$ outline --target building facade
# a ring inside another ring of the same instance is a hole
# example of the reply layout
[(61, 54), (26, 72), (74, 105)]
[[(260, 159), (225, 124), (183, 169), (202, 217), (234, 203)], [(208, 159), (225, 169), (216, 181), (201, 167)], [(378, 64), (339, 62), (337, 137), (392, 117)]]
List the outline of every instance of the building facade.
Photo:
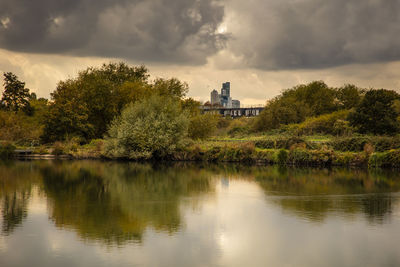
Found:
[(218, 94), (218, 91), (214, 89), (211, 93), (211, 105), (216, 106), (218, 106), (226, 108), (240, 108), (240, 101), (238, 100), (232, 100), (231, 96), (230, 95), (230, 82), (226, 82), (222, 84), (221, 92), (222, 93)]

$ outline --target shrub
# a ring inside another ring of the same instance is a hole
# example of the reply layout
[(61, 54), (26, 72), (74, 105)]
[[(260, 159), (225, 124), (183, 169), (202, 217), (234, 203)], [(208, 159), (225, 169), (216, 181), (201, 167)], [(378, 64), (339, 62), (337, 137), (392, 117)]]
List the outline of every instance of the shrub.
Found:
[(219, 115), (209, 114), (202, 114), (204, 115), (199, 115), (192, 117), (189, 123), (188, 134), (189, 137), (193, 139), (205, 139), (209, 137), (214, 133), (217, 128), (218, 119)]
[(284, 149), (280, 149), (278, 153), (277, 158), (278, 163), (283, 165), (284, 163), (285, 165), (288, 159), (288, 152)]
[(371, 145), (374, 149), (376, 151), (380, 152), (392, 149), (396, 149), (400, 148), (400, 137), (376, 136), (355, 136), (353, 137), (347, 137), (335, 138), (331, 140), (328, 144), (330, 146), (335, 150), (340, 151), (363, 151), (366, 144)]
[(339, 134), (337, 135), (347, 134), (351, 133), (351, 127), (348, 126), (348, 122), (345, 120), (349, 114), (349, 110), (341, 110), (333, 113), (321, 115), (322, 116), (308, 118), (303, 122), (299, 124), (297, 129), (295, 133), (301, 135), (326, 134)]
[(400, 167), (400, 150), (388, 150), (390, 151), (374, 153), (370, 156), (369, 161), (369, 166), (374, 167)]
[(356, 128), (359, 133), (384, 134), (393, 135), (399, 131), (400, 127), (399, 122), (397, 119), (398, 115), (399, 115), (394, 106), (394, 101), (400, 97), (396, 92), (391, 90), (380, 89), (378, 90), (369, 90), (365, 95), (361, 102), (357, 107), (356, 110), (349, 115), (349, 120), (352, 126)]
[(331, 165), (334, 154), (332, 151), (324, 149), (318, 150), (317, 150), (295, 149), (289, 152), (289, 162), (294, 165), (310, 165), (323, 166), (327, 166)]
[(182, 110), (177, 100), (171, 98), (154, 95), (149, 98), (130, 105), (122, 111), (122, 114), (113, 121), (105, 141), (105, 152), (107, 156), (111, 157), (136, 159), (163, 158), (180, 148), (184, 146), (187, 137), (189, 121), (186, 114)]
[(250, 129), (250, 125), (252, 121), (251, 118), (242, 117), (242, 118), (233, 119), (233, 121), (232, 121), (227, 129), (228, 131), (228, 135), (231, 137), (238, 137), (243, 136), (249, 133)]
[(289, 137), (284, 137), (273, 139), (267, 139), (257, 140), (255, 143), (256, 147), (264, 149), (289, 149), (293, 146), (300, 145), (300, 146), (304, 146), (308, 148), (312, 148), (313, 146), (309, 143), (305, 141), (305, 139), (299, 137), (293, 136)]

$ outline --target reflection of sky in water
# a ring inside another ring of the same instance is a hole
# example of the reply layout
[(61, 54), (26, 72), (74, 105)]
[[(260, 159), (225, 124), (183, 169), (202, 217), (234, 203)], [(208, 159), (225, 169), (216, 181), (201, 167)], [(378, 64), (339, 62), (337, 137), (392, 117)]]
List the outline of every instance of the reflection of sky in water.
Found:
[[(181, 219), (181, 225), (177, 231), (170, 232), (151, 226), (145, 227), (141, 242), (127, 242), (119, 244), (106, 244), (100, 239), (83, 239), (72, 223), (66, 227), (57, 227), (51, 217), (52, 202), (39, 186), (33, 186), (27, 207), (27, 217), (9, 235), (0, 235), (0, 266), (201, 266), (400, 266), (400, 255), (398, 245), (400, 238), (400, 212), (398, 202), (400, 195), (396, 193), (376, 193), (345, 195), (312, 195), (270, 194), (257, 181), (248, 178), (240, 179), (240, 173), (227, 178), (216, 175), (212, 176), (215, 181), (210, 189), (214, 193), (195, 195), (183, 195), (179, 203), (178, 212)], [(383, 221), (379, 221), (380, 209), (386, 211)], [(378, 208), (377, 217), (371, 218), (375, 213)], [(367, 210), (370, 203), (372, 211)]]

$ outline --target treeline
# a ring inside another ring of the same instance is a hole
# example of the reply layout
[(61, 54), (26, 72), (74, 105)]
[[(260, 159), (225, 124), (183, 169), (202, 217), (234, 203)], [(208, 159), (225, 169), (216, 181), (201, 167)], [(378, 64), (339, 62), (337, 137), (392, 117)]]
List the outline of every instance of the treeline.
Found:
[(133, 67), (121, 62), (105, 64), (98, 68), (90, 67), (80, 72), (77, 76), (58, 83), (55, 91), (51, 93), (51, 100), (37, 99), (13, 73), (4, 73), (4, 90), (1, 102), (0, 121), (0, 140), (6, 140), (22, 145), (29, 145), (33, 143), (41, 143), (68, 142), (72, 140), (79, 144), (86, 144), (96, 139), (105, 139), (105, 148), (108, 154), (113, 157), (148, 158), (157, 155), (161, 156), (174, 150), (182, 147), (192, 139), (203, 138), (209, 135), (216, 127), (218, 119), (215, 115), (201, 115), (199, 107), (200, 103), (191, 98), (187, 98), (188, 85), (175, 78), (167, 79), (158, 78), (150, 81), (148, 69), (143, 66)]
[(150, 80), (150, 74), (146, 66), (130, 66), (122, 62), (105, 64), (100, 67), (90, 67), (78, 73), (76, 77), (59, 82), (49, 100), (37, 97), (12, 73), (4, 73), (4, 88), (0, 106), (0, 140), (23, 146), (43, 144), (55, 144), (54, 152), (63, 153), (61, 144), (68, 144), (70, 151), (80, 145), (91, 144), (98, 150), (107, 157), (139, 159), (160, 157), (164, 158), (178, 150), (193, 145), (193, 140), (206, 139), (212, 136), (225, 137), (245, 138), (251, 135), (282, 134), (296, 136), (320, 134), (324, 135), (349, 136), (354, 133), (380, 135), (396, 135), (400, 128), (399, 122), (400, 106), (399, 95), (394, 91), (382, 89), (364, 89), (351, 85), (335, 88), (330, 87), (320, 80), (284, 90), (280, 95), (267, 102), (265, 109), (258, 117), (234, 119), (208, 114), (200, 114), (200, 103), (186, 96), (189, 89), (187, 84), (175, 78)]
[(255, 121), (253, 125), (253, 131), (268, 131), (276, 129), (299, 135), (320, 134), (344, 135), (356, 132), (363, 134), (378, 134), (392, 135), (397, 134), (400, 128), (399, 121), (400, 106), (399, 95), (396, 91), (381, 89), (377, 90), (373, 89), (368, 90), (359, 88), (353, 85), (348, 85), (338, 88), (328, 87), (323, 81), (315, 81), (308, 84), (295, 86), (295, 87), (285, 90), (278, 96), (267, 102), (265, 109)]

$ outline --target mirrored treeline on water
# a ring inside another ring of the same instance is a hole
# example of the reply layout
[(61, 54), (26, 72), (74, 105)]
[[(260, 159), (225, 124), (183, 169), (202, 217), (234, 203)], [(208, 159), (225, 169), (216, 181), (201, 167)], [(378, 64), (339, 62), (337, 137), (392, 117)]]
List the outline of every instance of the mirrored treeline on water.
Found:
[[(150, 237), (154, 241), (161, 237), (173, 240), (182, 238), (191, 231), (192, 216), (197, 216), (199, 220), (210, 220), (209, 210), (229, 202), (233, 211), (243, 205), (247, 205), (254, 198), (258, 202), (251, 202), (251, 206), (263, 213), (271, 212), (281, 220), (309, 227), (325, 227), (336, 220), (344, 224), (362, 223), (367, 231), (385, 230), (393, 228), (393, 224), (400, 226), (399, 217), (400, 179), (397, 171), (378, 169), (347, 169), (289, 168), (277, 166), (252, 166), (228, 164), (160, 163), (107, 162), (97, 161), (10, 161), (0, 163), (0, 198), (1, 224), (0, 255), (7, 256), (7, 248), (12, 242), (13, 236), (26, 227), (33, 227), (33, 223), (29, 219), (31, 214), (35, 214), (36, 206), (44, 206), (49, 224), (57, 230), (75, 234), (80, 244), (121, 248), (133, 245), (144, 248)], [(249, 223), (246, 213), (252, 211), (242, 210), (243, 217), (239, 216), (233, 221), (225, 221), (224, 224)], [(196, 229), (200, 235), (215, 234), (213, 229)], [(400, 256), (390, 259), (394, 262), (400, 262)], [(223, 210), (221, 216), (227, 213), (232, 211)], [(392, 236), (399, 236), (399, 229)], [(0, 262), (11, 263), (3, 258)], [(262, 225), (263, 221), (258, 221), (256, 225)], [(261, 235), (265, 229), (259, 229)]]

